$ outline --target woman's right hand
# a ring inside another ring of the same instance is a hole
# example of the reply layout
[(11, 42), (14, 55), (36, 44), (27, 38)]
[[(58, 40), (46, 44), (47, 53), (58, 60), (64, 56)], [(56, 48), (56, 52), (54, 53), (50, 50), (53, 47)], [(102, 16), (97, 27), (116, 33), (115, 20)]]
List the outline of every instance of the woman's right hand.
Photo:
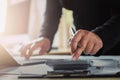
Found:
[(27, 59), (29, 59), (31, 55), (32, 55), (34, 50), (38, 49), (39, 51), (39, 55), (43, 55), (43, 54), (47, 53), (51, 46), (50, 41), (48, 38), (42, 37), (40, 38), (39, 38), (33, 41), (22, 46), (20, 50), (21, 54)]

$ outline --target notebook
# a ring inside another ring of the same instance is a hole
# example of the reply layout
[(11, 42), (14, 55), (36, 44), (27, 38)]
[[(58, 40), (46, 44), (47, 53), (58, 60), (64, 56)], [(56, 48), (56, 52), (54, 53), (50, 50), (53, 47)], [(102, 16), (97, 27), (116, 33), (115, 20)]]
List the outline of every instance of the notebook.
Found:
[(40, 77), (41, 76), (43, 76), (47, 74), (47, 71), (52, 71), (52, 68), (51, 68), (45, 64), (45, 60), (41, 59), (40, 60), (40, 55), (39, 58), (34, 57), (34, 56), (30, 58), (32, 59), (27, 60), (23, 57), (19, 56), (15, 56), (11, 55), (12, 53), (7, 49), (1, 45), (0, 46), (0, 75), (21, 75), (21, 76), (25, 75), (34, 76), (36, 75)]

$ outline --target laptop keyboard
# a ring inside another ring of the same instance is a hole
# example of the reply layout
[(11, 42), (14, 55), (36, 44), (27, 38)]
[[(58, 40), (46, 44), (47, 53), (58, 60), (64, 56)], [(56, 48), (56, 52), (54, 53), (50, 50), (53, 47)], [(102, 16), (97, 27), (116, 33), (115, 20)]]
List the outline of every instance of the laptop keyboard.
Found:
[(66, 70), (71, 70), (76, 69), (74, 70), (78, 69), (77, 70), (89, 69), (87, 68), (91, 65), (89, 65), (89, 60), (75, 60), (77, 61), (69, 60), (49, 60), (45, 63), (50, 66), (55, 70), (59, 70), (59, 69), (63, 70), (61, 69)]

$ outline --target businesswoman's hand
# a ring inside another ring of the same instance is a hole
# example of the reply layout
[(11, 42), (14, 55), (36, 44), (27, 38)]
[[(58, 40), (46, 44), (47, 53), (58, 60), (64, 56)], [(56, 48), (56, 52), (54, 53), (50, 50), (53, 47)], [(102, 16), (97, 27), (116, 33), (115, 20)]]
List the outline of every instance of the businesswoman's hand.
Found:
[(50, 44), (51, 46), (50, 41), (48, 38), (42, 37), (40, 38), (39, 38), (33, 41), (22, 46), (22, 48), (20, 50), (21, 54), (27, 59), (29, 59), (29, 58), (33, 53), (34, 50), (38, 49), (39, 50), (39, 54), (42, 55), (46, 53), (50, 48)]
[(81, 29), (77, 31), (71, 40), (70, 44), (72, 55), (73, 60), (77, 60), (82, 53), (83, 52), (86, 54), (94, 55), (103, 47), (103, 43), (100, 37), (94, 33), (90, 31)]

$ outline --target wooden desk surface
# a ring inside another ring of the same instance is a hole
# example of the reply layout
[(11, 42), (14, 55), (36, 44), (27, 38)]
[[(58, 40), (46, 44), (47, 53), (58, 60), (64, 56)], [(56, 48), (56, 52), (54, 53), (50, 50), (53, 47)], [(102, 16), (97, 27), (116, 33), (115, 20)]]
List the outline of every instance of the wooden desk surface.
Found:
[(31, 79), (29, 78), (25, 79), (27, 78), (23, 79), (25, 78), (18, 78), (18, 76), (13, 75), (15, 76), (11, 75), (8, 75), (4, 76), (0, 76), (0, 80), (120, 80), (120, 77), (107, 77), (101, 78), (103, 77), (93, 78), (33, 78)]

